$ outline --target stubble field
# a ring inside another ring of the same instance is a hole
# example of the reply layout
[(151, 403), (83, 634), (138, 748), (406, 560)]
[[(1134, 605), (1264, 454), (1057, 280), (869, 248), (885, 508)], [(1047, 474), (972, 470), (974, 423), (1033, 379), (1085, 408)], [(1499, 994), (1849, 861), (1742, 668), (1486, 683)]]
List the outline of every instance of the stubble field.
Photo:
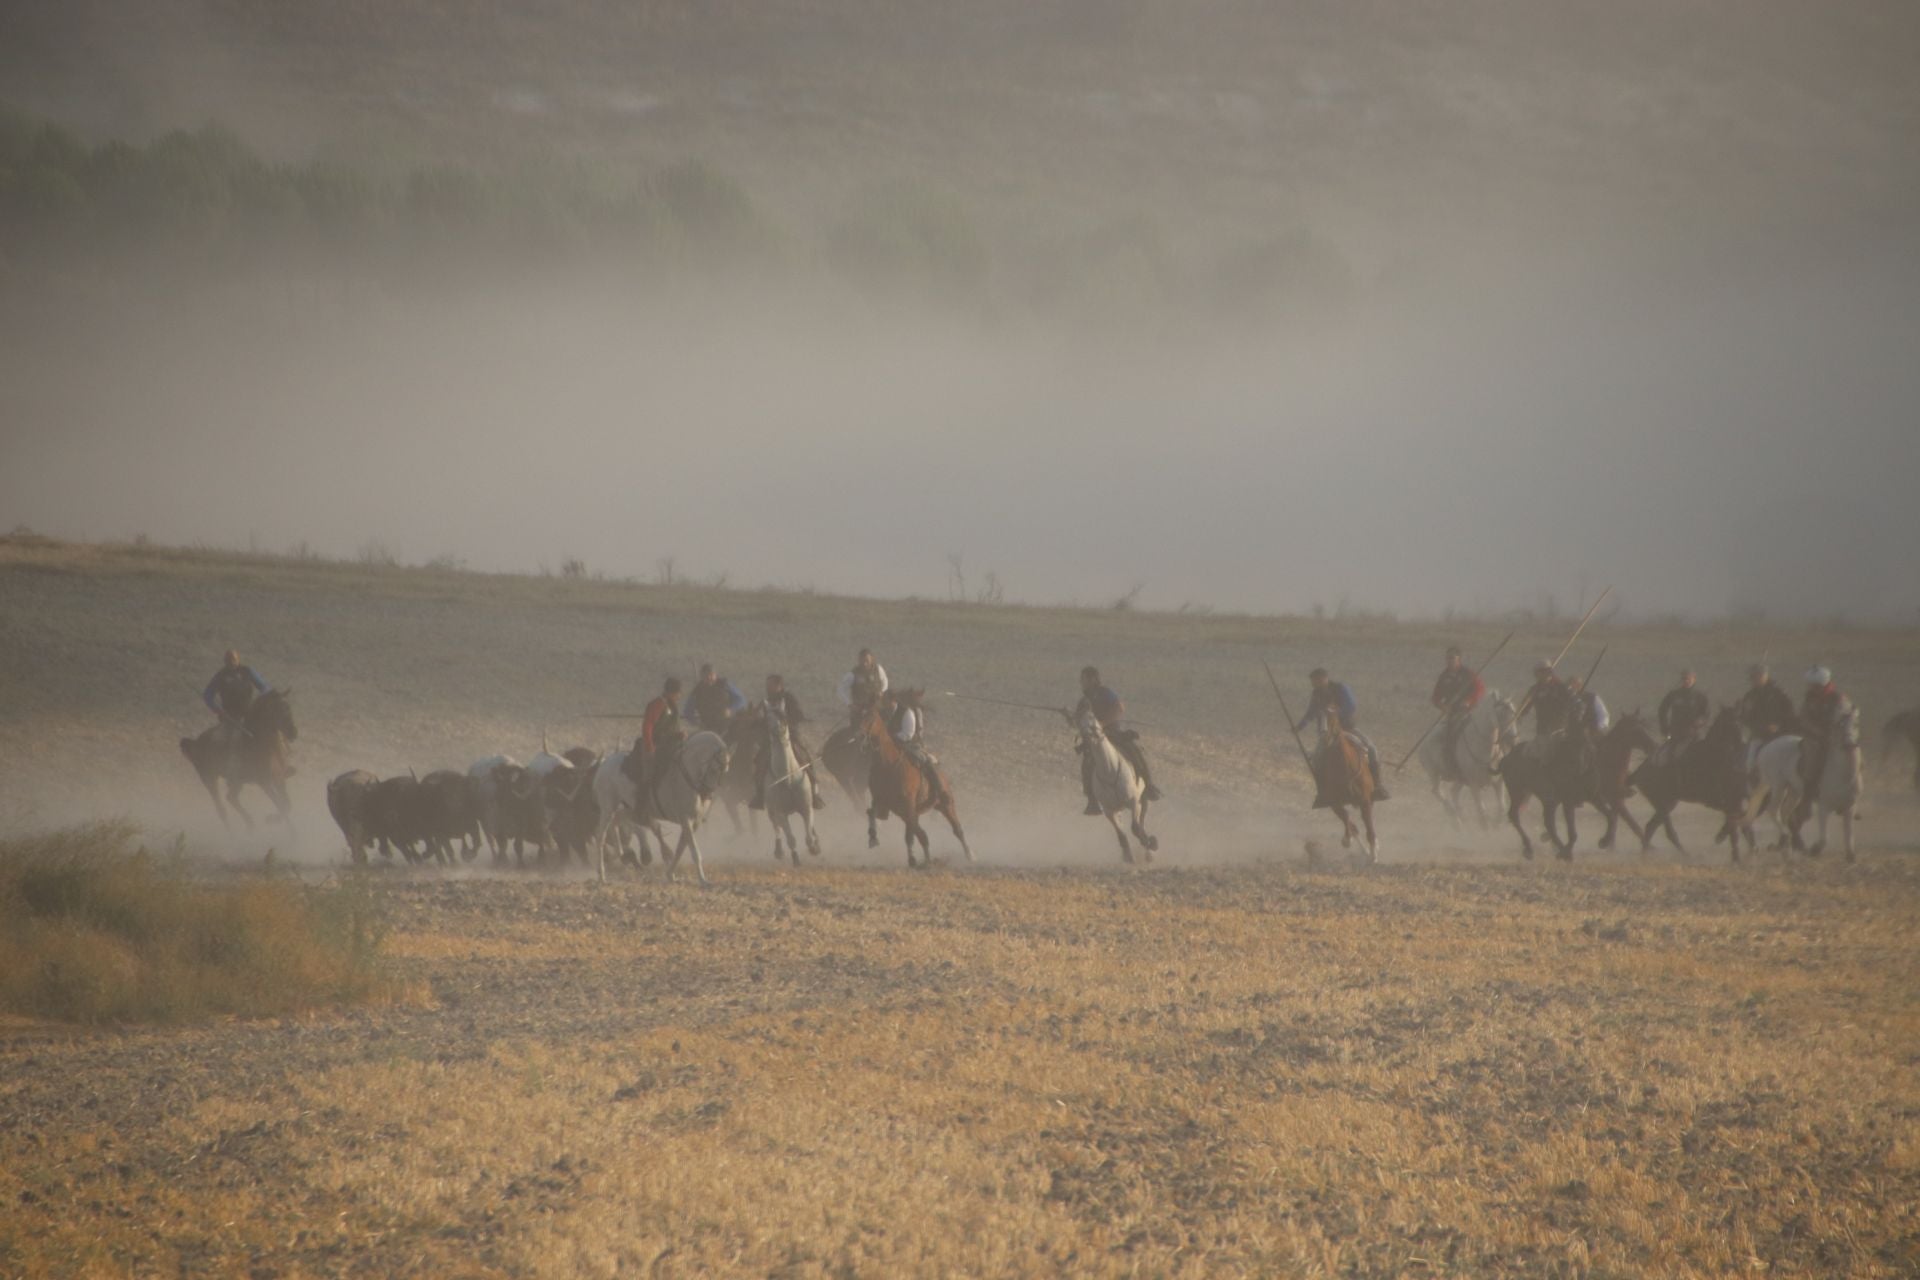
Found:
[[(1040, 716), (951, 702), (934, 722), (982, 863), (968, 868), (937, 832), (933, 872), (905, 873), (894, 837), (870, 854), (843, 799), (827, 812), (821, 864), (777, 871), (759, 841), (710, 832), (713, 891), (634, 878), (382, 871), (390, 963), (411, 994), (388, 1007), (170, 1029), (70, 1029), (18, 1020), (0, 1024), (0, 1274), (968, 1274), (1907, 1275), (1920, 1266), (1920, 863), (1903, 768), (1871, 775), (1860, 860), (1729, 865), (1692, 822), (1693, 860), (1584, 851), (1572, 866), (1518, 863), (1513, 832), (1455, 831), (1413, 783), (1382, 808), (1383, 866), (1307, 868), (1301, 841), (1331, 834), (1277, 736), (1258, 662), (1269, 658), (1293, 688), (1318, 661), (1354, 680), (1389, 757), (1411, 744), (1439, 644), (1490, 648), (1506, 628), (970, 608), (452, 574), (13, 542), (0, 549), (0, 756), (10, 825), (128, 813), (244, 870), (273, 851), (312, 880), (339, 874), (342, 853), (318, 795), (339, 769), (461, 766), (479, 755), (612, 737), (580, 713), (635, 708), (663, 674), (711, 657), (743, 683), (782, 668), (811, 708), (863, 642), (906, 682), (1021, 699), (1063, 699), (1081, 662), (1100, 662), (1152, 729), (1170, 800), (1155, 816), (1166, 854), (1153, 872), (1123, 874), (1104, 825), (1080, 818), (1064, 731)], [(296, 828), (223, 837), (172, 740), (201, 727), (192, 701), (228, 643), (294, 692), (301, 728)], [(1649, 704), (1684, 661), (1722, 696), (1758, 645), (1782, 662), (1831, 661), (1877, 723), (1920, 685), (1912, 633), (1607, 627), (1602, 689), (1618, 707)], [(1524, 628), (1492, 675), (1506, 686), (1567, 624)]]

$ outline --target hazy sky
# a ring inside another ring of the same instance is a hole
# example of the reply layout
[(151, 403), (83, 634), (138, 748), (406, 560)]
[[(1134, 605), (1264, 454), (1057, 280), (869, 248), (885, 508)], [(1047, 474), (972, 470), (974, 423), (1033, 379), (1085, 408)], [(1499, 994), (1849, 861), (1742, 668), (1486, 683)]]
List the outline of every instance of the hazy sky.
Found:
[[(1534, 208), (1504, 188), (1485, 227), (1470, 227), (1474, 185), (1502, 177), (1497, 155), (1480, 171), (1420, 173), (1412, 189), (1445, 197), (1447, 214), (1427, 220), (1385, 167), (1373, 197), (1357, 179), (1326, 198), (1304, 180), (1287, 207), (1353, 260), (1357, 287), (1349, 302), (1246, 328), (1184, 316), (1111, 326), (861, 304), (796, 287), (660, 303), (579, 282), (478, 283), (435, 300), (255, 287), (238, 301), (140, 295), (45, 316), (13, 306), (0, 359), (0, 521), (71, 537), (128, 537), (347, 554), (378, 541), (411, 563), (451, 554), (478, 568), (531, 569), (578, 557), (596, 572), (649, 577), (668, 555), (688, 574), (884, 595), (944, 593), (948, 553), (960, 553), (976, 585), (992, 569), (1015, 600), (1105, 602), (1142, 583), (1142, 605), (1294, 610), (1339, 603), (1409, 612), (1531, 604), (1611, 581), (1635, 611), (1832, 613), (1913, 620), (1920, 611), (1915, 490), (1920, 474), (1920, 237), (1904, 197), (1862, 215), (1787, 169), (1767, 174), (1781, 209), (1658, 218), (1651, 174), (1630, 218), (1565, 218), (1568, 190)], [(1768, 96), (1764, 108), (1845, 140), (1847, 165), (1885, 172), (1874, 123), (1824, 101), (1821, 115)], [(1550, 127), (1661, 137), (1659, 111), (1640, 102), (1634, 115), (1555, 117)], [(1772, 159), (1729, 171), (1728, 192), (1746, 192)], [(1204, 172), (1182, 198), (1205, 208)], [(1820, 154), (1816, 135), (1790, 154)]]

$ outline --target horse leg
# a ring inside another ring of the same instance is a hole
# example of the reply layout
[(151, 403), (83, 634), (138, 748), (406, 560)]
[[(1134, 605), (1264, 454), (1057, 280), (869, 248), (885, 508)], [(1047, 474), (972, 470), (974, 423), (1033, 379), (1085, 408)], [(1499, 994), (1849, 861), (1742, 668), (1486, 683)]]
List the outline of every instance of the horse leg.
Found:
[(710, 887), (710, 882), (704, 870), (704, 862), (694, 829), (695, 824), (690, 823), (682, 828), (682, 839), (692, 855), (693, 863), (697, 878), (702, 888)]
[(1683, 859), (1690, 856), (1681, 841), (1673, 824), (1672, 817), (1673, 810), (1669, 808), (1662, 818), (1662, 826), (1672, 844)]
[(1369, 797), (1362, 800), (1360, 807), (1365, 833), (1369, 864), (1377, 862), (1378, 852), (1378, 841), (1373, 816), (1373, 802)]
[(870, 849), (878, 847), (879, 843), (877, 832), (877, 814), (879, 807), (877, 801), (870, 804), (867, 810), (868, 826), (868, 845)]
[(1137, 803), (1136, 814), (1132, 822), (1133, 833), (1139, 839), (1146, 854), (1146, 861), (1151, 862), (1153, 853), (1159, 850), (1159, 841), (1147, 831), (1145, 823), (1150, 803), (1141, 798)]
[(1847, 862), (1852, 863), (1856, 856), (1853, 833), (1854, 817), (1854, 805), (1850, 801), (1842, 812), (1841, 818), (1844, 856)]
[(1559, 849), (1559, 856), (1566, 861), (1572, 861), (1574, 849), (1577, 842), (1576, 814), (1578, 806), (1578, 802), (1569, 802), (1564, 807), (1565, 824), (1567, 833), (1566, 844)]
[(948, 822), (952, 831), (961, 845), (966, 862), (971, 863), (976, 861), (957, 815), (957, 806), (949, 793), (944, 799), (938, 810)]
[(917, 822), (915, 818), (907, 813), (902, 813), (905, 847), (909, 869), (915, 869), (917, 865), (915, 858), (915, 837)]
[(1827, 808), (1816, 800), (1814, 806), (1817, 829), (1816, 841), (1806, 849), (1809, 857), (1818, 857), (1822, 855), (1825, 849), (1828, 814)]
[(249, 811), (244, 808), (239, 797), (240, 787), (245, 784), (234, 782), (229, 782), (227, 792), (227, 800), (235, 812), (241, 816), (248, 831), (252, 831), (255, 825)]
[(216, 775), (199, 773), (200, 780), (210, 796), (225, 830), (231, 832), (231, 822), (225, 805), (221, 797), (219, 788), (221, 779)]
[(1508, 820), (1521, 838), (1523, 858), (1531, 861), (1535, 857), (1533, 844), (1520, 819), (1520, 813), (1528, 794), (1523, 790), (1509, 786)]
[(1134, 860), (1129, 842), (1125, 833), (1120, 826), (1116, 810), (1105, 810), (1105, 815), (1119, 843), (1123, 862), (1131, 865)]

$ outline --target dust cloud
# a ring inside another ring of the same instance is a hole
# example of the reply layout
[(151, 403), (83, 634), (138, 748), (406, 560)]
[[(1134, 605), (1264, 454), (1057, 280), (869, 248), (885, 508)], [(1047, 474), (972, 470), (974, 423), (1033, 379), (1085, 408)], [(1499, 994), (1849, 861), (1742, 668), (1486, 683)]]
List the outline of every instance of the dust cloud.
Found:
[(186, 3), (138, 18), (95, 4), (10, 16), (0, 101), (97, 144), (216, 122), (270, 163), (395, 183), (402, 212), (443, 209), (421, 174), (450, 163), (544, 197), (570, 183), (640, 182), (691, 156), (720, 185), (692, 229), (732, 218), (731, 239), (629, 253), (604, 236), (556, 248), (506, 238), (438, 256), (433, 231), (315, 255), (271, 240), (219, 265), (140, 224), (102, 260), (7, 251), (0, 357), (0, 521), (54, 534), (460, 562), (474, 568), (689, 576), (881, 596), (944, 595), (999, 583), (1010, 600), (1255, 610), (1568, 608), (1584, 585), (1615, 582), (1633, 612), (1912, 619), (1920, 605), (1910, 523), (1920, 458), (1920, 167), (1913, 165), (1920, 28), (1905, 5), (1526, 6), (1208, 6), (1181, 20), (1139, 3), (766, 9), (705, 19), (580, 1), (527, 20), (498, 14), (449, 37), (429, 8), (402, 4), (373, 26), (274, 5), (248, 15)]

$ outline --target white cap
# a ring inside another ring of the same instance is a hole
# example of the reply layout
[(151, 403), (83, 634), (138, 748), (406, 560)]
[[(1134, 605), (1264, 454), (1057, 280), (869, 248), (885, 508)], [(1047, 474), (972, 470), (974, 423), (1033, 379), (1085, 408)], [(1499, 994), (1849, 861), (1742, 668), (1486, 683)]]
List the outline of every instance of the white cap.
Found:
[(1808, 669), (1804, 676), (1806, 683), (1823, 686), (1832, 682), (1832, 672), (1824, 666), (1815, 666)]
[(1533, 671), (1538, 672), (1543, 670), (1550, 671), (1554, 670), (1554, 664), (1550, 661), (1544, 658), (1539, 658), (1532, 667)]

